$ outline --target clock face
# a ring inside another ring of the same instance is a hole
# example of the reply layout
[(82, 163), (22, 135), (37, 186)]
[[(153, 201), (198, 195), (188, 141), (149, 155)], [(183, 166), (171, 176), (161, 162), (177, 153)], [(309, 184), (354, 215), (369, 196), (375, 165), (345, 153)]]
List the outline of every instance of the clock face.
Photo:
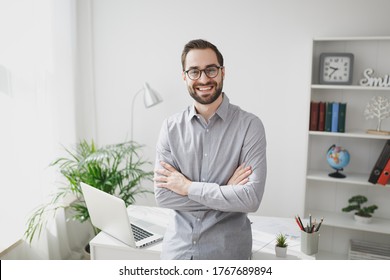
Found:
[(320, 83), (329, 84), (351, 84), (352, 80), (352, 74), (353, 54), (322, 54), (320, 61), (321, 66), (320, 73)]

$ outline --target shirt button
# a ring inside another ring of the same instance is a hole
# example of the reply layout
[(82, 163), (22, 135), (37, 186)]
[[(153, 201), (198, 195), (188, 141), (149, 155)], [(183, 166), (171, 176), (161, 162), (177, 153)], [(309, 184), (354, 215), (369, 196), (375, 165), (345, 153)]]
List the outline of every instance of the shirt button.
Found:
[(196, 241), (193, 241), (194, 246), (196, 243)]
[(206, 158), (208, 154), (207, 153), (203, 155), (205, 156)]
[(209, 129), (206, 129), (206, 132), (209, 132)]
[(197, 218), (197, 221), (200, 222), (200, 218)]

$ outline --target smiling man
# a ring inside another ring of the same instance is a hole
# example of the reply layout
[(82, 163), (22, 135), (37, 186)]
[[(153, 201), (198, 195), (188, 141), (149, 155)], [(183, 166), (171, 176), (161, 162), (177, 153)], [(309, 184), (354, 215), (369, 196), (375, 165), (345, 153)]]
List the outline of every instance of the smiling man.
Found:
[(216, 46), (204, 40), (193, 40), (185, 45), (181, 58), (183, 71), (182, 75), (189, 93), (194, 100), (194, 104), (183, 111), (168, 118), (163, 123), (156, 149), (155, 196), (158, 206), (174, 209), (174, 217), (164, 237), (161, 259), (251, 259), (252, 239), (250, 220), (246, 217), (248, 212), (255, 212), (259, 207), (264, 191), (266, 176), (266, 140), (263, 124), (258, 117), (231, 104), (226, 94), (222, 92), (225, 73), (223, 57)]

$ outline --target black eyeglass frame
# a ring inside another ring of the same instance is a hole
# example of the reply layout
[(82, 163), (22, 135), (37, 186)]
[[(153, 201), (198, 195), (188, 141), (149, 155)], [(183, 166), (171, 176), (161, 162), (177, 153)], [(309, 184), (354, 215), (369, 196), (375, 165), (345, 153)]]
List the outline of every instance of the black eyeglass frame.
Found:
[[(184, 72), (187, 76), (189, 79), (193, 80), (197, 80), (201, 78), (202, 72), (209, 78), (214, 78), (218, 76), (219, 72), (219, 70), (224, 68), (224, 66), (212, 65), (202, 69), (192, 68), (185, 71)], [(214, 76), (209, 76), (206, 72), (206, 70), (210, 68), (214, 68), (214, 67), (218, 69), (217, 74)], [(200, 72), (199, 77), (194, 79), (189, 76), (188, 72), (194, 70), (198, 70)]]

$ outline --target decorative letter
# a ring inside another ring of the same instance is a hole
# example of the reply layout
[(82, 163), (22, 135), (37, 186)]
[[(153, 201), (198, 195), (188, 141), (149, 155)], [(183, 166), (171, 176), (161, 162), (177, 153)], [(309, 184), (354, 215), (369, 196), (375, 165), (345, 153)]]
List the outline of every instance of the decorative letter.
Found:
[(360, 85), (362, 86), (381, 87), (390, 87), (390, 78), (388, 74), (383, 77), (372, 77), (374, 70), (370, 68), (366, 68), (368, 69), (364, 70), (363, 74), (365, 78), (361, 79), (360, 81)]

